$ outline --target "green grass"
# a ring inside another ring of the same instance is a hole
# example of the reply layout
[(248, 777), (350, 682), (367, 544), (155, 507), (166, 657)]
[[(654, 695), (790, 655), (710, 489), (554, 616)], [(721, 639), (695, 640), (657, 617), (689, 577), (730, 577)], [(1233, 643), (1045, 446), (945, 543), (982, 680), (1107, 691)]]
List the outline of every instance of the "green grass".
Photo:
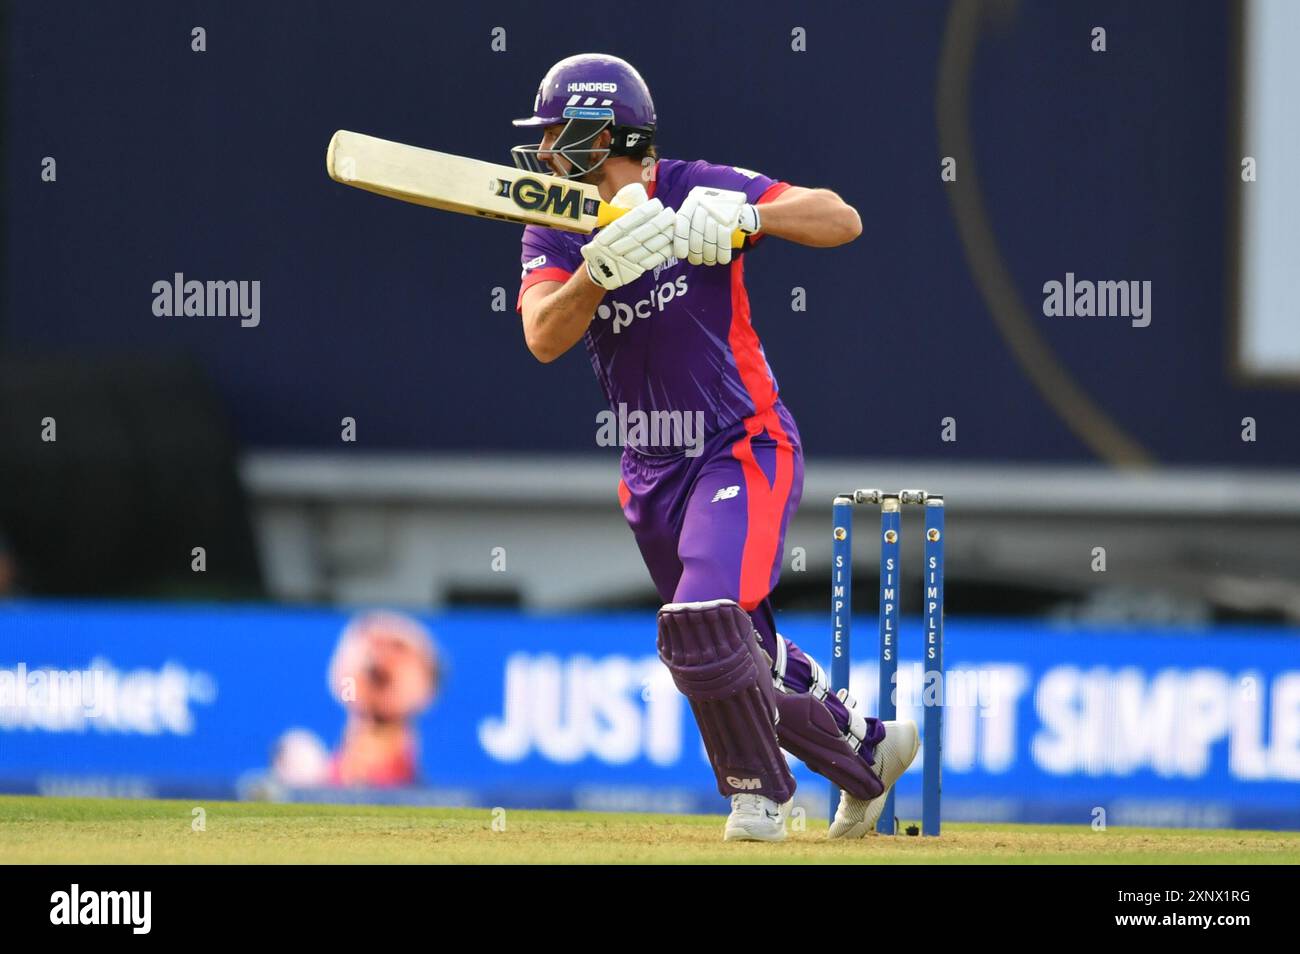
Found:
[[(1116, 829), (1096, 833), (1085, 826), (949, 824), (940, 839), (871, 836), (850, 842), (825, 840), (824, 823), (812, 822), (780, 844), (722, 843), (722, 817), (508, 810), (504, 815), (505, 831), (495, 831), (490, 810), (359, 806), (16, 797), (0, 797), (0, 859), (7, 863), (767, 863), (1069, 863), (1300, 864), (1300, 834), (1253, 831), (1152, 829)], [(206, 831), (192, 831), (192, 810), (204, 808)]]

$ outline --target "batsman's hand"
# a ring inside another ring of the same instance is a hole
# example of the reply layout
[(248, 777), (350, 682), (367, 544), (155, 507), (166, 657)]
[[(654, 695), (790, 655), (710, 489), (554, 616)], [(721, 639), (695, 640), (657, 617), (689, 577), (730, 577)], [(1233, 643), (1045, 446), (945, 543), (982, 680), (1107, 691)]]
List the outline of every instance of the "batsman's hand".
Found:
[(728, 265), (732, 259), (731, 236), (738, 229), (747, 235), (757, 233), (762, 225), (757, 207), (748, 203), (747, 196), (742, 192), (703, 186), (694, 187), (677, 211), (674, 231), (673, 256), (694, 265)]
[(666, 262), (672, 250), (674, 219), (672, 209), (665, 209), (659, 199), (647, 200), (644, 188), (640, 183), (634, 183), (618, 193), (611, 204), (624, 206), (635, 205), (631, 210), (603, 228), (597, 236), (581, 249), (591, 281), (608, 290), (614, 290), (637, 279), (645, 272)]

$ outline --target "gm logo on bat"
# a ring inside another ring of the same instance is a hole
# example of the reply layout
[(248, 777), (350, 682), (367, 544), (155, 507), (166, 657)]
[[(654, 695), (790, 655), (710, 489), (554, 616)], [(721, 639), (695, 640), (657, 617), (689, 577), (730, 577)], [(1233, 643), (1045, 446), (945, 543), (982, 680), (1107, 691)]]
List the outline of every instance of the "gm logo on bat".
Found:
[(513, 181), (501, 179), (496, 180), (495, 193), (498, 197), (509, 197), (519, 208), (569, 218), (577, 222), (582, 216), (583, 194), (581, 189), (555, 184), (547, 185), (534, 178), (525, 177)]

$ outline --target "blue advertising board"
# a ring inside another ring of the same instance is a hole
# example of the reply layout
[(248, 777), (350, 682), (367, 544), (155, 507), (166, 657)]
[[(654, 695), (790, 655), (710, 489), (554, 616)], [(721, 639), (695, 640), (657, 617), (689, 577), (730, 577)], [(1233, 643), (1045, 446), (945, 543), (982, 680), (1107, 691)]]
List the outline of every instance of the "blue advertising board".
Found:
[[(525, 615), (513, 612), (460, 610), (420, 617), (434, 637), (440, 675), (432, 703), (413, 718), (419, 786), (356, 790), (329, 785), (295, 792), (269, 778), (268, 768), (286, 733), (317, 739), (326, 751), (340, 743), (347, 715), (325, 678), (349, 614), (329, 609), (19, 602), (0, 607), (0, 791), (56, 794), (397, 800), (469, 805), (675, 811), (721, 811), (726, 803), (717, 793), (689, 709), (656, 656), (652, 614)], [(1083, 628), (1043, 622), (949, 619), (946, 626), (943, 809), (945, 820), (1040, 821), (1087, 824), (1300, 828), (1300, 630), (1282, 628)], [(903, 620), (897, 695), (899, 717), (920, 720), (919, 621)], [(851, 678), (855, 694), (875, 712), (874, 620), (859, 619)], [(824, 662), (830, 638), (825, 618), (786, 614), (781, 630)], [(800, 803), (812, 816), (825, 813), (826, 783), (796, 765)], [(919, 820), (920, 757), (897, 790), (899, 817)]]

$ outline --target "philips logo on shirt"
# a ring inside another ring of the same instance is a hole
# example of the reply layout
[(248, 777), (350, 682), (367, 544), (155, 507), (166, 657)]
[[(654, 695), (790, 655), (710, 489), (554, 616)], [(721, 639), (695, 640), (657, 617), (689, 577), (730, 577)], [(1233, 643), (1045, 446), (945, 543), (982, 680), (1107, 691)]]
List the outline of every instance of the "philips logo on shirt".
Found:
[(675, 298), (686, 294), (688, 287), (686, 276), (682, 275), (673, 281), (663, 283), (654, 288), (648, 297), (630, 304), (617, 301), (599, 304), (595, 315), (602, 320), (612, 320), (613, 332), (617, 335), (636, 318), (648, 318), (655, 312), (662, 312), (666, 304)]

